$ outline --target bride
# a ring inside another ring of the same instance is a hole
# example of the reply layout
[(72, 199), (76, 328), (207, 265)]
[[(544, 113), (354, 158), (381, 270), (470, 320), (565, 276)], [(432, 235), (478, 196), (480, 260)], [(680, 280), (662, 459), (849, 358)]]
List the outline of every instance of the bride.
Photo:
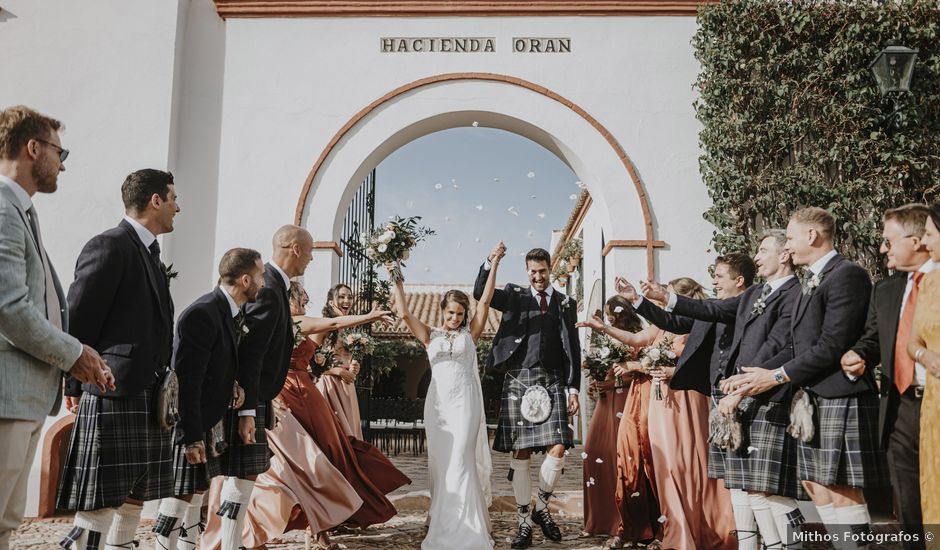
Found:
[[(494, 260), (483, 294), (471, 319), (469, 297), (461, 291), (449, 290), (440, 303), (443, 327), (432, 329), (416, 318), (408, 308), (402, 282), (398, 281), (393, 288), (395, 306), (398, 314), (418, 340), (426, 347), (432, 371), (432, 376), (426, 399), (424, 413), (427, 442), (430, 495), (429, 530), (421, 546), (422, 550), (489, 550), (494, 547), (489, 532), (490, 475), (492, 468), (483, 408), (483, 398), (478, 372), (476, 343), (484, 329), (495, 285), (497, 266), (502, 254)], [(398, 266), (387, 264), (390, 272)]]

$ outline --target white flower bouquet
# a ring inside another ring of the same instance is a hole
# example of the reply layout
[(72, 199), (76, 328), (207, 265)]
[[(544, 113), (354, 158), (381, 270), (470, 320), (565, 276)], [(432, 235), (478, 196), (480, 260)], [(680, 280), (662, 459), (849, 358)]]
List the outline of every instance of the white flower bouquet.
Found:
[[(402, 262), (407, 261), (413, 248), (427, 237), (435, 234), (434, 230), (417, 225), (421, 217), (411, 217), (407, 218), (395, 217), (383, 227), (376, 228), (373, 232), (363, 234), (361, 240), (366, 255), (373, 263)], [(397, 268), (393, 272), (391, 278), (394, 283), (403, 279), (400, 272)]]
[(585, 357), (584, 361), (590, 377), (597, 382), (603, 382), (614, 365), (621, 362), (633, 360), (635, 357), (632, 349), (602, 333), (592, 332), (590, 339), (590, 348)]
[(366, 356), (370, 356), (374, 353), (376, 345), (375, 340), (369, 335), (363, 332), (350, 330), (342, 332), (339, 339), (343, 346), (350, 354), (352, 358), (357, 361), (362, 362)]
[[(677, 361), (677, 354), (672, 350), (673, 342), (673, 338), (665, 338), (657, 344), (648, 346), (641, 349), (639, 355), (641, 365), (649, 371), (655, 370), (664, 367), (672, 367), (676, 365)], [(653, 391), (655, 400), (662, 400), (663, 396), (661, 387), (662, 381), (662, 377), (658, 376), (654, 376), (654, 384)]]

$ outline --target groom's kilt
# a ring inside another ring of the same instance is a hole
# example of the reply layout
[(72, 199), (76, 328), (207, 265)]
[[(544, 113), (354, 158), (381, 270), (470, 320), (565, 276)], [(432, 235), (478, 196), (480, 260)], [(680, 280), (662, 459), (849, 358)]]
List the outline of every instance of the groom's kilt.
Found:
[(879, 398), (874, 392), (841, 398), (824, 398), (816, 395), (816, 408), (815, 419), (816, 431), (814, 439), (808, 443), (799, 442), (798, 461), (800, 478), (828, 486), (838, 485), (869, 488), (889, 485), (889, 474), (885, 455), (878, 442)]
[[(558, 444), (564, 444), (567, 449), (573, 447), (573, 431), (569, 423), (567, 411), (567, 398), (564, 387), (553, 377), (539, 366), (524, 368), (514, 366), (506, 373), (502, 393), (498, 424), (492, 449), (501, 452), (528, 449), (539, 451)], [(521, 400), (527, 387), (536, 384), (543, 385), (552, 399), (553, 405), (549, 417), (543, 422), (535, 424), (523, 418), (521, 412)]]
[(238, 431), (239, 418), (236, 410), (230, 409), (225, 415), (225, 435), (228, 448), (220, 457), (220, 467), (222, 475), (243, 478), (260, 474), (268, 470), (270, 463), (271, 452), (268, 445), (265, 428), (268, 414), (273, 414), (270, 403), (262, 402), (256, 406), (255, 427), (255, 444), (244, 445)]
[(173, 485), (173, 446), (170, 432), (164, 430), (158, 425), (152, 387), (133, 397), (102, 397), (86, 393), (82, 394), (76, 416), (57, 500), (57, 508), (74, 511), (85, 511), (122, 505), (128, 497), (144, 501), (171, 496)]
[(786, 431), (789, 424), (789, 402), (766, 402), (754, 404), (741, 420), (743, 431), (743, 440), (740, 450), (728, 453), (725, 463), (725, 486), (730, 489), (739, 489), (751, 492), (760, 492), (800, 499), (807, 498), (797, 472), (797, 440), (791, 437)]

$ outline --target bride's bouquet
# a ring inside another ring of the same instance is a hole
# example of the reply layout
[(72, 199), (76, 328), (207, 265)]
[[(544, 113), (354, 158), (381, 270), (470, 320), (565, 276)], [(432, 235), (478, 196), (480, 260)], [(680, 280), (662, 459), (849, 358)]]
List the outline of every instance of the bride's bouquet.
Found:
[(374, 339), (369, 335), (363, 332), (350, 330), (341, 332), (339, 340), (343, 346), (350, 354), (352, 358), (357, 361), (362, 362), (367, 356), (371, 356), (375, 352), (376, 343)]
[(585, 363), (590, 377), (597, 382), (603, 382), (607, 377), (610, 370), (615, 364), (634, 359), (634, 354), (631, 348), (602, 333), (592, 332), (590, 338), (590, 348), (585, 357)]
[[(435, 233), (432, 229), (418, 225), (419, 217), (411, 217), (407, 218), (395, 217), (383, 227), (378, 228), (370, 233), (364, 233), (361, 240), (368, 258), (375, 263), (402, 262), (407, 261), (411, 251), (417, 244)], [(396, 266), (391, 275), (392, 282), (397, 282), (404, 279)]]
[[(664, 367), (672, 367), (676, 365), (677, 355), (672, 349), (674, 339), (666, 337), (657, 344), (648, 346), (640, 350), (640, 362), (643, 367), (648, 370), (653, 370)], [(653, 389), (655, 400), (662, 400), (663, 396), (661, 387), (662, 381), (662, 377), (654, 377), (654, 385)]]

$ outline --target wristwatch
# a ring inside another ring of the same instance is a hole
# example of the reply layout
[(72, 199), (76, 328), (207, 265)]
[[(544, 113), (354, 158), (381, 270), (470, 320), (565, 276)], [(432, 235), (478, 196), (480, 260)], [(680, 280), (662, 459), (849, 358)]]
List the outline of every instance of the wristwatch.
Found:
[(785, 372), (782, 367), (775, 370), (773, 375), (773, 379), (775, 383), (779, 384), (783, 384), (787, 381)]

